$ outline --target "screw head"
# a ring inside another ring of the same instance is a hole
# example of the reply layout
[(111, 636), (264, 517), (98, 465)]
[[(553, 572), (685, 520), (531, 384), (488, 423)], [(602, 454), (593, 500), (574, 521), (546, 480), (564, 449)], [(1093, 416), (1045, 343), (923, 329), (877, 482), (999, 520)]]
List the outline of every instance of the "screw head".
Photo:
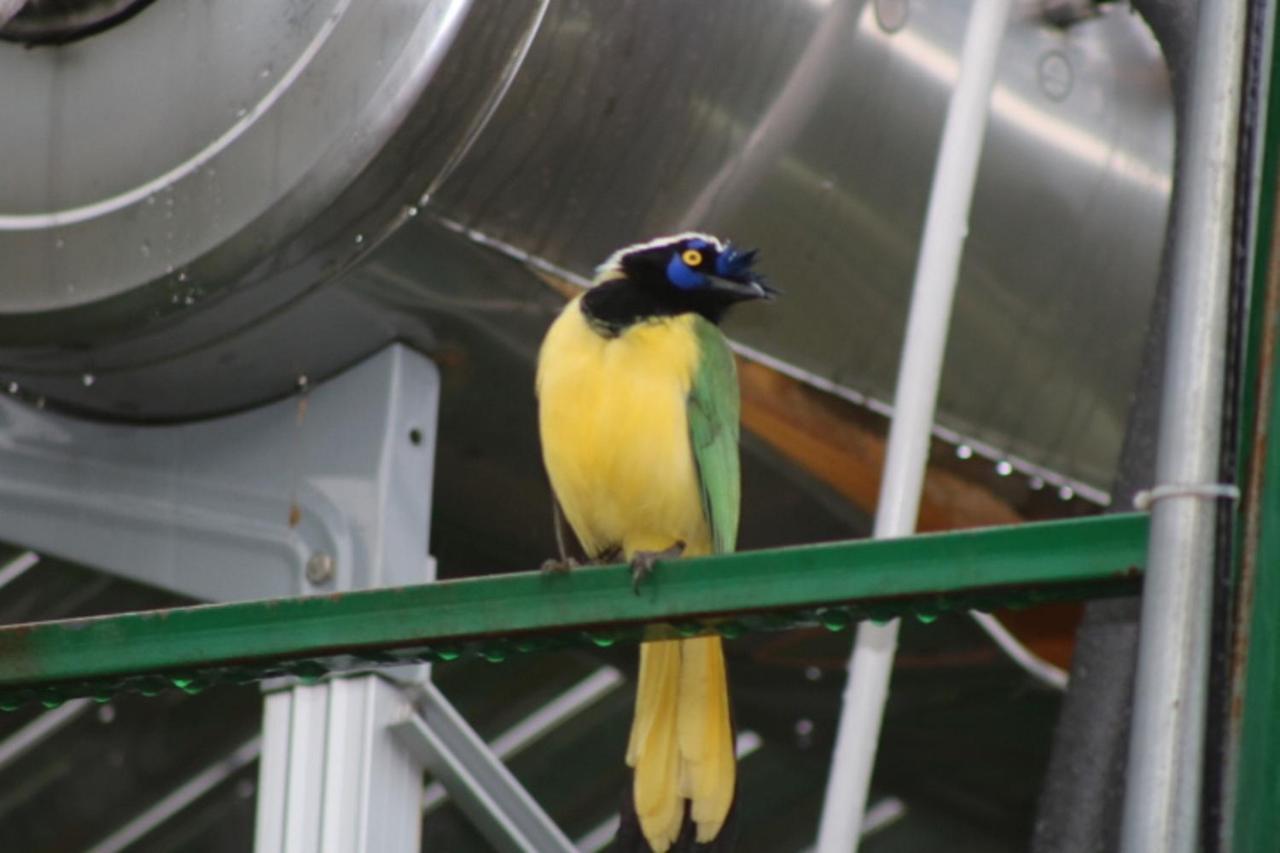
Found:
[(334, 576), (335, 562), (332, 556), (324, 552), (315, 552), (308, 560), (305, 568), (307, 580), (311, 583), (317, 585), (329, 582)]

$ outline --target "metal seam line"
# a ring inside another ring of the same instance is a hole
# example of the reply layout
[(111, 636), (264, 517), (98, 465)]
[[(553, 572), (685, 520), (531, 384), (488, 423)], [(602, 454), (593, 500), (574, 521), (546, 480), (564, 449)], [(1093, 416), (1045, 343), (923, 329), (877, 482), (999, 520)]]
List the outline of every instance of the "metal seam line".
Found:
[[(956, 86), (950, 98), (932, 183), (895, 392), (894, 417), (891, 424), (874, 531), (876, 539), (911, 535), (915, 530), (948, 328), (985, 130), (999, 48), (1010, 14), (1011, 0), (976, 0), (969, 14)], [(843, 698), (843, 706), (823, 808), (817, 848), (820, 853), (846, 853), (857, 848), (897, 638), (897, 620), (882, 626), (866, 623), (859, 626)]]
[[(1159, 483), (1213, 483), (1219, 480), (1220, 416), (1222, 411), (1236, 155), (1247, 4), (1238, 0), (1200, 2), (1180, 161), (1181, 190), (1172, 238), (1170, 321), (1163, 386), (1155, 480)], [(1190, 853), (1198, 848), (1205, 720), (1216, 502), (1183, 499), (1158, 501), (1152, 505), (1147, 574), (1142, 601), (1135, 697), (1121, 840), (1123, 853)]]

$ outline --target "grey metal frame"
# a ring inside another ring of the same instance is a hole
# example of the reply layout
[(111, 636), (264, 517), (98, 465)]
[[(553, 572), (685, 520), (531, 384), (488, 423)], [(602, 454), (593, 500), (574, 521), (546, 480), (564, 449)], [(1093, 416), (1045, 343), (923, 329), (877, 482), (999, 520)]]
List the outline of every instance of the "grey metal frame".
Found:
[[(428, 359), (395, 344), (322, 384), (300, 375), (297, 395), (257, 409), (199, 423), (147, 427), (87, 422), (0, 398), (0, 539), (197, 598), (223, 601), (427, 582), (435, 576), (427, 545), (440, 377)], [(409, 666), (375, 675), (358, 675), (306, 686), (286, 679), (267, 686), (263, 734), (103, 839), (106, 850), (146, 833), (209, 789), (210, 782), (260, 756), (255, 846), (260, 851), (415, 853), (420, 849), (424, 769), (430, 761), (453, 799), (496, 805), (468, 810), (486, 835), (511, 821), (511, 802), (518, 803), (516, 825), (534, 827), (513, 849), (572, 849), (565, 838), (428, 680), (428, 666)], [(31, 749), (82, 712), (86, 703), (72, 703), (41, 717), (0, 744), (0, 760)], [(25, 571), (36, 558), (23, 554), (2, 571), (5, 582)], [(495, 796), (476, 787), (476, 778), (500, 793)], [(414, 710), (415, 696), (431, 726)], [(429, 755), (447, 758), (447, 772)], [(444, 745), (424, 752), (425, 740)], [(592, 696), (606, 685), (592, 683)]]
[(1143, 596), (1134, 710), (1121, 845), (1124, 853), (1189, 853), (1198, 848), (1216, 509), (1215, 488), (1218, 479), (1238, 125), (1247, 4), (1242, 0), (1201, 0), (1183, 138), (1181, 192), (1174, 220), (1170, 316), (1154, 489), (1148, 559)]

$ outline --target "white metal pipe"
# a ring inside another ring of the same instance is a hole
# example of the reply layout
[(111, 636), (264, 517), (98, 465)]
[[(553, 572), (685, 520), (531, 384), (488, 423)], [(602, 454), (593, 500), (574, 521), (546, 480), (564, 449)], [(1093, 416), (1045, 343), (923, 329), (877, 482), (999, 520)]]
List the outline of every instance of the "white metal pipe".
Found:
[(1038, 656), (1015, 636), (993, 615), (979, 611), (971, 611), (970, 616), (1011, 661), (1030, 676), (1046, 686), (1059, 691), (1065, 690), (1068, 684), (1069, 676), (1065, 670)]
[(40, 562), (40, 557), (32, 551), (24, 551), (0, 568), (0, 587), (6, 586), (20, 577)]
[[(624, 683), (623, 675), (614, 667), (602, 667), (505, 731), (489, 743), (489, 748), (498, 759), (507, 762), (524, 749), (588, 708)], [(423, 791), (422, 808), (424, 813), (429, 812), (447, 800), (449, 794), (440, 782), (434, 781)]]
[(1247, 5), (1243, 0), (1201, 0), (1181, 143), (1179, 183), (1172, 238), (1170, 312), (1153, 495), (1162, 487), (1185, 486), (1153, 502), (1141, 615), (1138, 662), (1121, 845), (1123, 853), (1190, 853), (1198, 848), (1217, 500), (1194, 488), (1214, 485), (1218, 480), (1237, 144)]
[(77, 699), (68, 702), (60, 707), (41, 714), (0, 742), (0, 772), (42, 744), (77, 718), (89, 708), (92, 700), (84, 699)]
[[(895, 393), (894, 411), (874, 530), (876, 539), (911, 535), (915, 529), (947, 333), (985, 129), (999, 46), (1009, 18), (1011, 0), (975, 0), (968, 21), (956, 86), (950, 100), (933, 178)], [(817, 845), (818, 853), (848, 853), (858, 844), (897, 637), (897, 620), (886, 625), (861, 624), (853, 651)]]
[(261, 737), (254, 736), (221, 759), (202, 770), (91, 848), (87, 853), (119, 853), (133, 845), (208, 793), (231, 776), (257, 759), (261, 751)]

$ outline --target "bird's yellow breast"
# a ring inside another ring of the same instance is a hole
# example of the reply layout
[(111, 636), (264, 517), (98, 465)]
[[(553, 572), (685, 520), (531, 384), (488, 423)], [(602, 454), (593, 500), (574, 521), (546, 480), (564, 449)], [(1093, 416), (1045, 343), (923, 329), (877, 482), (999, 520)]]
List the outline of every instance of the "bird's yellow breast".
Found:
[(638, 550), (662, 550), (681, 540), (686, 543), (686, 553), (709, 553), (710, 540), (690, 438), (686, 404), (698, 364), (699, 350), (691, 315), (641, 322), (608, 339), (589, 327), (577, 298), (571, 302), (549, 330), (539, 355), (537, 386), (543, 457), (553, 488), (568, 522), (592, 557), (616, 546), (629, 555)]

